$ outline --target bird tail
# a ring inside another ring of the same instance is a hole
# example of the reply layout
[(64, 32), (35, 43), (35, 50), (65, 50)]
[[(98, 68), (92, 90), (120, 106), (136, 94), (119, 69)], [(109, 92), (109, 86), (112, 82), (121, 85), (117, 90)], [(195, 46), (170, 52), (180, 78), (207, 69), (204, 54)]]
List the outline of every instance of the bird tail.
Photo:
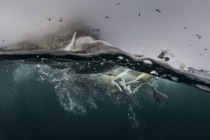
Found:
[(157, 103), (164, 103), (168, 98), (168, 96), (164, 94), (157, 91), (155, 91), (154, 90), (153, 95)]
[(157, 91), (151, 84), (148, 84), (151, 88), (153, 91), (153, 95), (157, 103), (164, 103), (168, 98), (168, 96), (162, 93)]

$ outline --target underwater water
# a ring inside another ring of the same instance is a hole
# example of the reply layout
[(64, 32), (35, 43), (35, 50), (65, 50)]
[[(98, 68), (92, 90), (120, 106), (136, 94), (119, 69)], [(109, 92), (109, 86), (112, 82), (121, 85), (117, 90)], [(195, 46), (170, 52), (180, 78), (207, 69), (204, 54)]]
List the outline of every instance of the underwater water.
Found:
[[(165, 66), (160, 65), (154, 61), (145, 63), (145, 59), (139, 62), (130, 59), (122, 54), (101, 54), (96, 56), (86, 57), (66, 55), (49, 55), (43, 54), (35, 55), (35, 53), (18, 55), (20, 52), (13, 55), (1, 55), (0, 65), (0, 140), (30, 140), (47, 140), (45, 139), (58, 140), (109, 139), (150, 140), (201, 139), (209, 139), (210, 135), (209, 131), (210, 125), (210, 95), (208, 89), (209, 83), (195, 75), (183, 73), (179, 73)], [(151, 82), (159, 92), (166, 94), (169, 98), (162, 104), (156, 103), (151, 90), (148, 86), (144, 85), (137, 91), (131, 95), (122, 94), (120, 91), (112, 93), (104, 78), (120, 68), (121, 69), (132, 69), (140, 73), (139, 71), (148, 72), (152, 70), (158, 71), (160, 77), (164, 77)], [(147, 66), (152, 63), (155, 67)], [(195, 78), (199, 78), (196, 80), (191, 80)], [(190, 81), (188, 77), (192, 77)]]

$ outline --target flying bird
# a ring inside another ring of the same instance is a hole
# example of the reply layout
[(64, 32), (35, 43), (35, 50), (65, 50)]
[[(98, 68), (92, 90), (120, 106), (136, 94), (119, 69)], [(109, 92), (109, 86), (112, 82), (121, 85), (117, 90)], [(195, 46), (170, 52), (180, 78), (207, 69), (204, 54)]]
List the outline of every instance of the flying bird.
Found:
[(101, 30), (99, 29), (93, 29), (93, 32), (101, 32)]
[(141, 13), (139, 13), (138, 16), (141, 16)]
[(156, 9), (156, 12), (162, 13), (161, 12), (159, 9)]
[(201, 35), (197, 34), (198, 39), (201, 39), (203, 37)]
[(185, 26), (184, 29), (187, 29), (187, 26)]
[(204, 48), (205, 51), (209, 49), (205, 48)]
[(63, 22), (62, 16), (58, 21), (61, 22)]
[(4, 38), (3, 40), (2, 38), (2, 42), (5, 42)]
[(46, 18), (50, 21), (54, 18)]
[(120, 3), (116, 3), (115, 6), (120, 5)]
[(104, 17), (108, 19), (109, 19), (109, 16)]

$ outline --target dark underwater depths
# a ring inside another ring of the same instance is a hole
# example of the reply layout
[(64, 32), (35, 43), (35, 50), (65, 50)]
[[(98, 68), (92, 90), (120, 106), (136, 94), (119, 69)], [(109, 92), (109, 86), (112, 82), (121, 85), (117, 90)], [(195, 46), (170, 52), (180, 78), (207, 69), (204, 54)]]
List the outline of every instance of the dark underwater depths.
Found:
[[(169, 98), (165, 104), (161, 105), (155, 103), (150, 100), (142, 100), (141, 105), (144, 107), (134, 107), (133, 111), (135, 112), (137, 121), (139, 121), (139, 128), (133, 127), (128, 117), (128, 104), (117, 105), (107, 96), (103, 96), (106, 98), (102, 101), (97, 101), (98, 108), (97, 110), (89, 109), (87, 113), (83, 115), (76, 115), (70, 112), (66, 112), (60, 104), (52, 86), (48, 83), (43, 84), (35, 80), (36, 74), (29, 79), (18, 84), (14, 84), (13, 79), (13, 69), (1, 68), (0, 71), (0, 140), (70, 140), (105, 139), (103, 140), (111, 139), (115, 140), (118, 139), (122, 140), (126, 139), (135, 140), (173, 140), (200, 139), (204, 140), (210, 139), (210, 94), (187, 86), (174, 83), (169, 84), (165, 84), (165, 81), (161, 81), (157, 90), (167, 94)], [(132, 103), (132, 100), (127, 101)], [(138, 99), (143, 96), (140, 95)]]

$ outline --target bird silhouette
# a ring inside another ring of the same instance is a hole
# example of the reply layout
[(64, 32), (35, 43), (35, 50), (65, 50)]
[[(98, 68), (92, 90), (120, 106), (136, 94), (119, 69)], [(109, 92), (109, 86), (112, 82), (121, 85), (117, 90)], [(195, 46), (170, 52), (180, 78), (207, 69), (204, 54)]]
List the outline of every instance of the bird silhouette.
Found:
[(116, 3), (115, 6), (120, 5), (120, 3)]
[(187, 29), (187, 26), (185, 26), (184, 29)]
[(161, 12), (159, 9), (156, 9), (156, 12), (162, 13)]
[(54, 18), (46, 18), (50, 21)]
[(141, 13), (139, 13), (138, 16), (141, 16)]
[(62, 22), (63, 22), (63, 19), (61, 18), (57, 21)]
[(198, 39), (201, 39), (203, 37), (201, 35), (197, 34)]
[(99, 29), (93, 29), (93, 32), (101, 32), (101, 30)]
[(109, 19), (109, 16), (104, 17), (108, 19)]
[(5, 42), (4, 38), (3, 40), (2, 38), (2, 42)]

